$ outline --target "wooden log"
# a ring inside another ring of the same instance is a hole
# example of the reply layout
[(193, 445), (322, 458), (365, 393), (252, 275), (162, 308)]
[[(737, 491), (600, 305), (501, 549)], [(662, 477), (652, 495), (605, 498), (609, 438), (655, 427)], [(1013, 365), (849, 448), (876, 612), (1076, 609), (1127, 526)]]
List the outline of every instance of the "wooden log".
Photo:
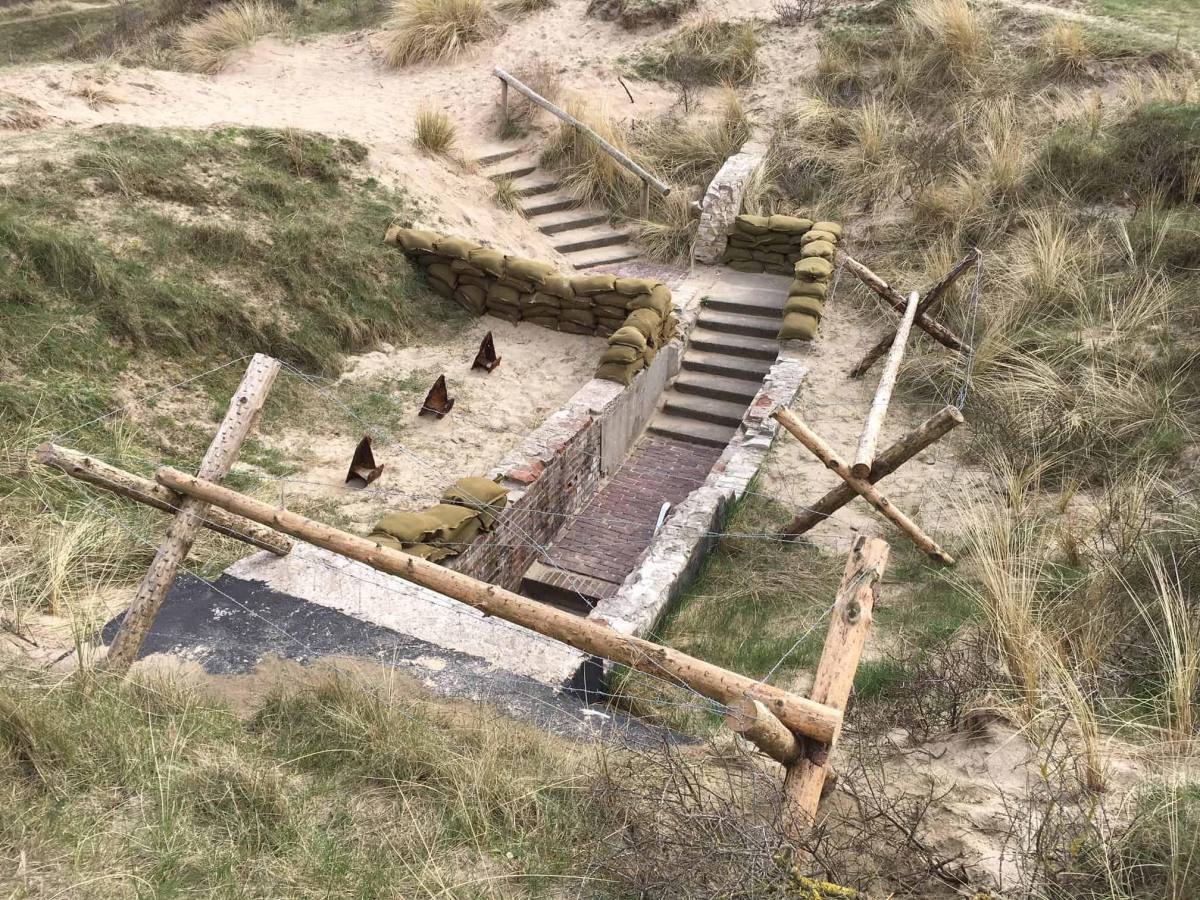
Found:
[[(831, 622), (810, 695), (812, 699), (844, 711), (848, 701), (861, 655), (871, 624), (874, 606), (889, 553), (888, 544), (883, 540), (859, 536), (850, 552), (832, 612)], [(788, 768), (784, 784), (785, 808), (785, 824), (793, 834), (808, 827), (815, 818), (830, 764), (829, 759), (837, 740), (836, 734), (833, 740), (822, 746), (809, 746)]]
[(919, 301), (919, 294), (911, 291), (905, 313), (897, 329), (897, 337), (889, 353), (861, 435), (851, 471), (857, 478), (864, 479), (868, 477), (875, 457), (878, 440), (894, 389)]
[(762, 751), (784, 765), (789, 765), (798, 758), (802, 750), (802, 742), (757, 699), (746, 697), (731, 706), (723, 718), (727, 726), (753, 743)]
[[(916, 312), (917, 320), (926, 315), (939, 303), (948, 290), (965, 270), (978, 262), (981, 255), (977, 248), (955, 264), (943, 278), (924, 293)], [(875, 362), (891, 348), (898, 334), (897, 330), (893, 329), (868, 351), (850, 373), (851, 378), (861, 377), (873, 366)]]
[[(885, 478), (906, 462), (953, 429), (964, 422), (961, 412), (953, 406), (947, 406), (891, 445), (876, 457), (867, 480), (873, 484)], [(779, 532), (781, 536), (794, 539), (819, 524), (858, 495), (849, 485), (843, 482), (832, 489), (810, 507), (802, 511)]]
[(766, 708), (795, 733), (818, 740), (830, 740), (840, 721), (840, 714), (804, 698), (699, 660), (673, 649), (622, 633), (599, 621), (583, 618), (443, 567), (252, 498), (207, 480), (168, 468), (160, 468), (155, 479), (165, 487), (213, 505), (390, 574), (407, 579), (493, 615), (569, 645), (583, 651), (685, 685), (704, 696), (731, 706), (748, 695), (762, 701)]
[[(898, 312), (903, 313), (906, 308), (906, 299), (877, 275), (857, 260), (845, 253), (838, 253), (837, 260), (859, 278), (869, 288), (889, 304)], [(973, 347), (949, 329), (927, 315), (923, 315), (915, 319), (915, 324), (940, 343), (952, 350), (965, 354), (973, 353)]]
[(771, 414), (774, 418), (830, 469), (840, 476), (845, 483), (899, 528), (924, 552), (932, 558), (946, 565), (952, 565), (955, 560), (919, 528), (915, 523), (899, 510), (868, 481), (854, 477), (847, 465), (828, 444), (787, 409), (780, 408)]
[[(206, 517), (208, 505), (192, 498), (184, 497), (123, 619), (103, 664), (104, 671), (124, 675), (135, 660), (174, 579)], [(199, 467), (200, 477), (212, 481), (221, 479), (228, 473), (243, 442), (254, 428), (280, 366), (277, 360), (262, 354), (255, 354)]]
[[(75, 478), (165, 512), (175, 513), (183, 498), (150, 480), (110, 465), (73, 449), (60, 447), (51, 443), (44, 443), (37, 448), (37, 458), (40, 463), (59, 470)], [(237, 539), (280, 556), (286, 555), (292, 547), (292, 542), (274, 530), (229, 514), (219, 508), (206, 511), (202, 525), (211, 531)]]

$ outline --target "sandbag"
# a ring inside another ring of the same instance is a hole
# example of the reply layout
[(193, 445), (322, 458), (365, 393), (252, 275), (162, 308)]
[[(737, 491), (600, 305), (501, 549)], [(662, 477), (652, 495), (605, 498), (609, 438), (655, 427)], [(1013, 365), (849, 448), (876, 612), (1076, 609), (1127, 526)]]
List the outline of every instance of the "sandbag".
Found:
[(596, 314), (590, 310), (564, 309), (560, 311), (560, 318), (562, 321), (569, 322), (579, 325), (594, 328), (596, 324)]
[(818, 320), (815, 316), (798, 312), (785, 314), (782, 328), (778, 336), (780, 340), (811, 340), (815, 335), (818, 325)]
[(472, 512), (471, 518), (465, 520), (444, 539), (436, 544), (457, 554), (464, 552), (472, 541), (477, 537), (482, 529), (482, 524), (477, 513)]
[(446, 263), (437, 263), (430, 266), (427, 271), (430, 278), (435, 278), (440, 280), (452, 288), (457, 287), (457, 276)]
[(591, 335), (595, 334), (595, 326), (582, 325), (566, 320), (559, 320), (558, 331), (566, 333), (580, 335)]
[(813, 223), (811, 230), (827, 232), (834, 235), (836, 239), (840, 239), (843, 233), (842, 226), (836, 222), (828, 221), (818, 221)]
[(554, 274), (544, 278), (540, 286), (540, 291), (566, 300), (570, 300), (574, 298), (574, 292), (571, 286), (571, 279), (567, 276), (559, 274)]
[(624, 326), (625, 322), (625, 318), (618, 316), (596, 315), (596, 327), (603, 326), (614, 331), (619, 328)]
[(452, 259), (450, 262), (450, 269), (459, 276), (467, 275), (478, 278), (483, 278), (486, 273), (472, 264), (467, 259)]
[(633, 362), (628, 364), (607, 363), (600, 366), (595, 374), (597, 378), (616, 382), (628, 386), (636, 375), (645, 365), (644, 359), (640, 357)]
[(803, 248), (802, 255), (803, 258), (817, 257), (832, 261), (834, 258), (836, 250), (833, 244), (827, 241), (815, 241), (808, 244)]
[(593, 333), (597, 336), (607, 338), (612, 336), (618, 329), (599, 321)]
[(763, 263), (753, 260), (731, 260), (726, 264), (731, 268), (737, 271), (752, 273), (761, 273), (765, 270)]
[(399, 244), (406, 252), (422, 251), (433, 252), (439, 236), (435, 233), (418, 229), (399, 229), (396, 237)]
[(833, 272), (833, 265), (829, 261), (819, 258), (805, 258), (795, 265), (794, 272), (797, 280), (806, 281), (826, 281)]
[(644, 293), (649, 293), (649, 289), (646, 291), (630, 295), (621, 293), (616, 291), (604, 292), (599, 294), (593, 295), (593, 299), (596, 304), (616, 309), (627, 311), (632, 298)]
[(784, 306), (785, 316), (790, 313), (804, 313), (820, 319), (823, 313), (824, 301), (820, 297), (804, 296), (789, 296)]
[(497, 250), (481, 247), (471, 251), (468, 257), (469, 261), (478, 268), (496, 277), (503, 277), (505, 273), (505, 255)]
[(476, 511), (460, 506), (447, 503), (440, 503), (425, 509), (424, 514), (435, 520), (439, 526), (436, 532), (427, 537), (428, 543), (446, 539), (456, 529), (466, 521), (476, 515)]
[(477, 316), (485, 311), (485, 292), (479, 286), (460, 284), (453, 294), (454, 299)]
[(594, 310), (593, 298), (589, 296), (573, 296), (569, 298), (560, 298), (560, 307), (565, 310), (571, 309)]
[(790, 284), (789, 291), (789, 296), (810, 296), (825, 299), (828, 293), (829, 285), (825, 282), (810, 282), (797, 279)]
[(813, 229), (802, 236), (800, 240), (802, 246), (815, 241), (824, 240), (836, 244), (839, 238), (834, 233)]
[(539, 292), (533, 294), (526, 304), (527, 309), (532, 313), (535, 310), (547, 312), (552, 312), (557, 318), (560, 308), (560, 301), (557, 297), (543, 293)]
[(372, 533), (379, 532), (384, 533), (404, 543), (414, 543), (421, 542), (438, 533), (443, 524), (435, 517), (429, 515), (427, 511), (400, 511), (387, 514), (377, 522)]
[(660, 317), (665, 317), (672, 310), (672, 299), (670, 291), (665, 285), (658, 284), (649, 295), (643, 295), (632, 300), (629, 307), (631, 312), (640, 309), (651, 309), (658, 313)]
[(735, 260), (749, 260), (754, 259), (750, 250), (737, 247), (727, 247), (723, 255), (723, 261), (727, 262)]
[(625, 325), (615, 331), (609, 339), (609, 346), (617, 345), (630, 347), (640, 352), (646, 350), (648, 337), (636, 328), (629, 325)]
[(467, 477), (459, 479), (442, 494), (443, 503), (461, 506), (477, 511), (486, 528), (490, 528), (501, 511), (506, 507), (508, 490), (495, 482), (483, 477)]
[(597, 273), (599, 274), (573, 276), (570, 281), (572, 289), (576, 295), (583, 295), (587, 296), (614, 291), (615, 285), (615, 278), (612, 274)]
[(405, 547), (402, 552), (424, 559), (431, 562), (438, 562), (456, 554), (452, 550), (442, 547), (438, 547), (423, 543), (419, 543), (411, 546)]
[(767, 265), (776, 266), (782, 266), (786, 263), (786, 259), (783, 254), (763, 252), (756, 252), (754, 259)]
[(384, 532), (380, 531), (373, 531), (368, 535), (368, 539), (383, 547), (396, 550), (404, 551), (404, 544), (400, 541)]
[(447, 299), (454, 299), (454, 294), (455, 288), (436, 277), (428, 279), (428, 285), (433, 292)]
[(614, 286), (616, 293), (629, 297), (634, 297), (640, 294), (649, 294), (660, 282), (653, 279), (645, 278), (631, 278), (617, 277)]
[(506, 287), (510, 287), (522, 294), (532, 294), (536, 289), (536, 285), (530, 282), (510, 277), (506, 274), (505, 277), (497, 279), (496, 283)]
[(768, 229), (772, 231), (795, 235), (799, 235), (811, 229), (814, 223), (811, 219), (802, 218), (777, 214), (769, 216), (767, 225)]
[(645, 348), (637, 348), (620, 344), (609, 345), (601, 357), (601, 364), (628, 364), (643, 357)]
[(414, 257), (416, 264), (423, 269), (427, 270), (429, 266), (436, 264), (448, 264), (450, 260), (447, 258), (435, 253), (428, 253), (422, 252)]
[(544, 283), (547, 278), (556, 274), (556, 269), (550, 263), (519, 257), (509, 257), (506, 262), (506, 276), (540, 285)]
[(458, 280), (458, 285), (461, 286), (467, 284), (478, 286), (486, 293), (494, 279), (489, 276), (478, 276), (465, 272), (457, 274)]
[(734, 229), (746, 234), (757, 235), (767, 234), (769, 231), (769, 217), (746, 214), (736, 216)]
[(467, 260), (471, 251), (480, 248), (477, 243), (458, 237), (444, 237), (435, 242), (435, 251), (439, 254), (454, 259)]
[(550, 316), (531, 314), (526, 312), (522, 314), (522, 321), (533, 325), (551, 330), (557, 330), (560, 320), (555, 316)]
[(511, 287), (497, 283), (493, 283), (489, 288), (487, 294), (488, 300), (501, 302), (514, 306), (519, 306), (520, 293), (515, 289)]
[(658, 333), (662, 326), (663, 318), (655, 309), (639, 309), (630, 313), (623, 324), (636, 329), (648, 340)]

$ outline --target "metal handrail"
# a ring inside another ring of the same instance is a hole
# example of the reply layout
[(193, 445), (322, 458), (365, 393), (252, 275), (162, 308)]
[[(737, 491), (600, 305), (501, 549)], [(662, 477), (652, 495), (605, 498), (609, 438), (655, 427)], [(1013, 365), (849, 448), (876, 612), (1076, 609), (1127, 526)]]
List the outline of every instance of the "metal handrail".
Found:
[(591, 128), (534, 91), (499, 66), (493, 68), (493, 74), (501, 81), (501, 105), (505, 123), (509, 120), (508, 89), (510, 85), (533, 102), (592, 139), (607, 153), (642, 180), (641, 212), (643, 217), (649, 216), (649, 190), (652, 186), (661, 196), (667, 196), (671, 191), (671, 187), (653, 175), (603, 138)]

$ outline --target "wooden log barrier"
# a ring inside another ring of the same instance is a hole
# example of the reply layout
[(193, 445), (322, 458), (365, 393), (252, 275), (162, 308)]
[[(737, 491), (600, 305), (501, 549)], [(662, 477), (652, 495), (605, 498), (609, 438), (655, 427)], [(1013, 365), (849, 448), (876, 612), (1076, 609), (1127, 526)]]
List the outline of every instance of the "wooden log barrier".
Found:
[(731, 706), (748, 697), (756, 698), (791, 732), (817, 741), (828, 742), (837, 732), (842, 714), (827, 706), (699, 660), (671, 648), (621, 633), (598, 621), (582, 618), (454, 571), (247, 496), (201, 478), (169, 468), (159, 468), (155, 479), (167, 488), (355, 560), (385, 573), (402, 577), (481, 610), (594, 655), (685, 685), (706, 697)]
[(851, 471), (857, 479), (868, 478), (874, 459), (879, 436), (890, 403), (906, 348), (907, 340), (919, 303), (919, 295), (915, 292), (910, 292), (905, 313), (898, 327), (897, 332), (882, 373), (860, 439)]
[(762, 702), (751, 697), (745, 697), (736, 704), (732, 704), (723, 718), (726, 725), (733, 731), (742, 735), (765, 753), (786, 766), (795, 761), (802, 751), (802, 742), (783, 723), (766, 708)]
[[(842, 711), (846, 706), (872, 619), (874, 605), (889, 554), (888, 544), (882, 540), (859, 536), (851, 550), (831, 615), (831, 623), (816, 672), (811, 698)], [(784, 785), (786, 819), (785, 826), (795, 836), (810, 826), (816, 815), (829, 766), (829, 758), (837, 740), (836, 736), (824, 746), (810, 746), (788, 767)]]
[[(134, 661), (177, 573), (206, 517), (208, 506), (204, 502), (184, 497), (123, 619), (103, 664), (104, 670), (117, 675), (125, 674)], [(218, 480), (228, 473), (240, 447), (255, 425), (280, 367), (279, 361), (262, 354), (255, 354), (199, 467), (199, 475), (206, 480)]]
[[(59, 470), (72, 477), (168, 513), (176, 513), (183, 498), (154, 482), (123, 470), (75, 450), (58, 446), (52, 443), (44, 443), (37, 448), (37, 458), (40, 463)], [(245, 519), (231, 515), (220, 509), (208, 509), (201, 525), (214, 532), (237, 539), (280, 556), (286, 555), (291, 549), (292, 542), (276, 531)]]
[[(961, 412), (953, 406), (946, 406), (915, 429), (909, 432), (887, 448), (876, 457), (867, 480), (873, 484), (885, 478), (924, 449), (937, 441), (951, 430), (964, 422)], [(857, 496), (857, 492), (843, 481), (810, 506), (799, 513), (778, 533), (793, 540), (822, 522)]]
[(787, 409), (779, 408), (771, 414), (828, 468), (835, 472), (850, 487), (905, 533), (915, 545), (932, 558), (946, 565), (952, 565), (955, 560), (902, 512), (896, 508), (868, 481), (854, 477), (847, 465), (827, 443)]

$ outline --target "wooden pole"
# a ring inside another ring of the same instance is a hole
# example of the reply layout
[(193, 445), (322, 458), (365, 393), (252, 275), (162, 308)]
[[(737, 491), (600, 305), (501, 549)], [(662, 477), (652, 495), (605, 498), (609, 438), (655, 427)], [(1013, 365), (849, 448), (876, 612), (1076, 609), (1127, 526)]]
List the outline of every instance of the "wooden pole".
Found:
[[(136, 658), (175, 577), (205, 519), (208, 505), (192, 498), (183, 498), (168, 530), (121, 623), (103, 665), (106, 671), (120, 675), (126, 673)], [(280, 362), (262, 354), (255, 354), (220, 426), (199, 467), (199, 475), (206, 480), (219, 480), (228, 473), (243, 442), (253, 429), (280, 367)]]
[(865, 480), (869, 475), (874, 458), (879, 437), (896, 383), (900, 366), (905, 353), (907, 341), (919, 303), (919, 295), (915, 292), (910, 292), (905, 313), (897, 329), (897, 335), (889, 353), (870, 409), (863, 430), (851, 470), (855, 477)]
[[(37, 458), (40, 463), (59, 470), (72, 477), (168, 513), (175, 513), (182, 501), (181, 497), (154, 482), (105, 463), (82, 453), (50, 443), (45, 443), (37, 448)], [(219, 509), (208, 509), (202, 523), (203, 527), (220, 534), (237, 539), (280, 556), (286, 555), (292, 547), (292, 542), (274, 530), (229, 514)]]
[(920, 529), (915, 523), (899, 510), (868, 481), (854, 477), (847, 465), (828, 444), (787, 409), (779, 408), (771, 414), (774, 418), (830, 469), (840, 476), (845, 483), (899, 528), (924, 552), (934, 559), (946, 565), (953, 565), (954, 559)]
[(642, 219), (648, 219), (650, 207), (650, 183), (644, 180), (642, 182), (640, 196), (640, 215)]
[(509, 86), (507, 81), (500, 79), (501, 83), (501, 98), (502, 122), (506, 123), (510, 120), (509, 105)]
[(160, 468), (155, 479), (168, 488), (360, 562), (385, 573), (400, 576), (481, 610), (592, 654), (688, 686), (696, 692), (729, 706), (749, 695), (759, 700), (791, 731), (818, 740), (829, 740), (835, 732), (841, 715), (820, 704), (699, 660), (673, 649), (622, 633), (598, 621), (579, 617), (449, 569), (243, 495), (215, 483), (168, 468)]
[(747, 696), (730, 707), (724, 718), (724, 722), (731, 730), (742, 735), (765, 753), (784, 765), (789, 765), (797, 759), (802, 751), (802, 743), (791, 731), (758, 700)]
[[(810, 698), (844, 712), (873, 616), (873, 610), (889, 553), (888, 544), (883, 540), (859, 536), (850, 552), (832, 612), (831, 622), (815, 677)], [(784, 821), (793, 834), (810, 826), (816, 815), (829, 766), (829, 758), (837, 739), (837, 734), (823, 746), (809, 746), (788, 768), (784, 783), (785, 809), (790, 815)]]
[[(917, 308), (916, 318), (920, 319), (934, 308), (957, 279), (968, 268), (977, 263), (981, 255), (978, 249), (973, 249), (971, 253), (958, 262), (940, 281), (923, 294), (922, 299)], [(859, 363), (850, 371), (850, 377), (857, 378), (865, 374), (881, 356), (888, 352), (898, 335), (898, 331), (894, 328), (867, 352)]]
[[(845, 267), (859, 278), (869, 288), (901, 314), (906, 310), (906, 300), (882, 279), (861, 263), (847, 254), (838, 252), (837, 258)], [(965, 354), (973, 353), (973, 347), (959, 337), (955, 333), (927, 315), (923, 315), (915, 318), (915, 324), (940, 343), (952, 350)]]
[[(883, 479), (924, 449), (964, 422), (961, 412), (953, 406), (947, 406), (894, 443), (876, 457), (867, 480), (873, 484)], [(849, 485), (843, 482), (832, 489), (810, 507), (801, 512), (778, 533), (793, 540), (826, 519), (858, 495)]]

